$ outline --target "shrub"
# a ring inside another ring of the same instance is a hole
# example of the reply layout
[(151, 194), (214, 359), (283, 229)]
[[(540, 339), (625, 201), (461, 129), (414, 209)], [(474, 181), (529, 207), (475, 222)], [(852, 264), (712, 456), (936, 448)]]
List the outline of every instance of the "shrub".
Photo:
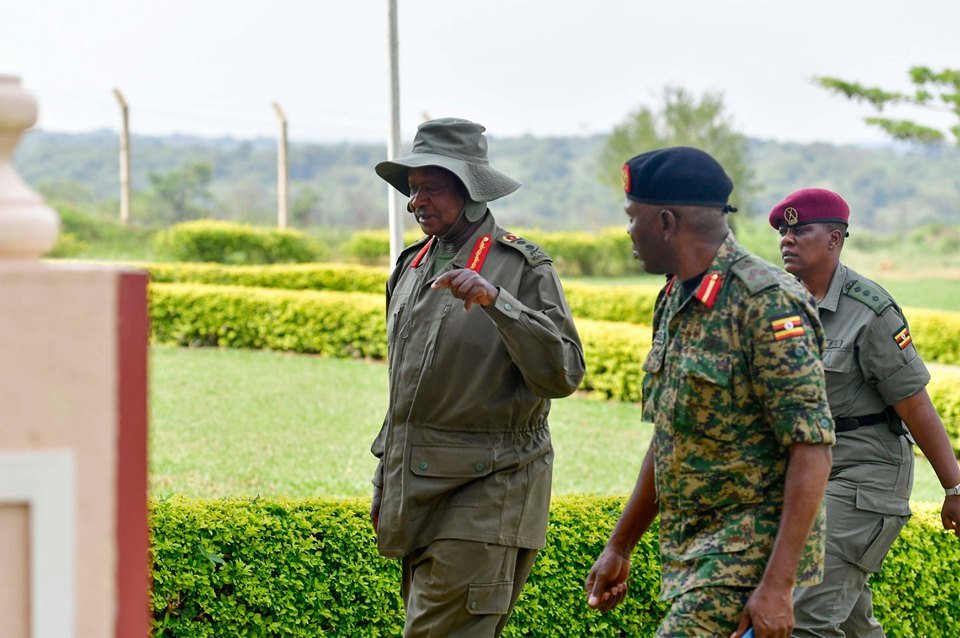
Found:
[(933, 403), (940, 415), (952, 444), (955, 456), (960, 457), (960, 391), (960, 374), (940, 369), (934, 371), (934, 377), (929, 384), (927, 389)]
[[(153, 560), (152, 623), (155, 637), (326, 636), (375, 637), (399, 635), (403, 627), (399, 561), (379, 558), (368, 517), (369, 500), (238, 499), (207, 501), (177, 498), (150, 502), (151, 543)], [(667, 606), (658, 602), (660, 569), (655, 526), (642, 537), (632, 557), (631, 584), (626, 601), (606, 616), (587, 609), (582, 583), (621, 511), (622, 499), (614, 497), (578, 496), (553, 499), (546, 541), (503, 636), (510, 637), (652, 636)], [(889, 553), (882, 571), (872, 579), (875, 611), (890, 635), (943, 637), (960, 635), (960, 581), (954, 577), (960, 545), (941, 529), (935, 509), (919, 509)]]
[(181, 223), (173, 226), (157, 235), (154, 240), (154, 249), (161, 258), (177, 261), (196, 262), (211, 262), (233, 264), (253, 264), (303, 262), (316, 261), (319, 257), (320, 245), (308, 239), (304, 234), (297, 231), (255, 228), (248, 225), (208, 219)]
[[(364, 264), (370, 264), (389, 265), (390, 243), (389, 232), (385, 230), (371, 230), (369, 231), (359, 231), (353, 234), (341, 249), (344, 254)], [(404, 232), (403, 245), (407, 246), (414, 243), (423, 237), (423, 233), (418, 230)]]
[(954, 365), (960, 364), (960, 313), (916, 308), (905, 308), (904, 313), (908, 320), (916, 348), (925, 361)]
[(381, 295), (324, 291), (289, 291), (237, 287), (178, 284), (153, 284), (150, 288), (150, 312), (152, 335), (157, 342), (189, 346), (210, 346), (275, 350), (318, 354), (342, 358), (386, 358), (384, 301)]
[[(286, 290), (191, 284), (152, 284), (151, 289), (151, 322), (154, 339), (158, 342), (190, 346), (214, 346), (314, 353), (343, 358), (360, 357), (383, 359), (386, 355), (384, 302), (382, 294), (327, 291)], [(581, 389), (594, 392), (600, 397), (613, 400), (639, 402), (641, 398), (642, 364), (650, 347), (651, 328), (633, 323), (577, 319), (577, 325), (584, 348), (587, 370)], [(930, 386), (930, 393), (941, 414), (956, 449), (960, 452), (960, 403), (955, 376), (944, 372)], [(609, 315), (622, 311), (613, 305)]]
[(279, 264), (236, 266), (206, 263), (148, 263), (135, 265), (148, 269), (152, 281), (164, 283), (194, 283), (302, 290), (330, 290), (348, 292), (364, 292), (384, 294), (386, 281), (389, 274), (384, 268), (344, 264)]

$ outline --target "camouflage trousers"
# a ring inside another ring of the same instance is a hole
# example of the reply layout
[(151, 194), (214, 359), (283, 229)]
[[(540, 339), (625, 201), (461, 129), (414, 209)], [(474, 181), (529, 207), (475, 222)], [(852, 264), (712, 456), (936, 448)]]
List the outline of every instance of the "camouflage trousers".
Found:
[(697, 588), (686, 592), (674, 598), (670, 609), (657, 631), (656, 638), (728, 638), (738, 626), (745, 605), (754, 588), (716, 586)]
[(500, 636), (534, 564), (538, 550), (459, 540), (439, 540), (402, 558), (402, 594), (406, 615), (403, 638), (495, 638)]

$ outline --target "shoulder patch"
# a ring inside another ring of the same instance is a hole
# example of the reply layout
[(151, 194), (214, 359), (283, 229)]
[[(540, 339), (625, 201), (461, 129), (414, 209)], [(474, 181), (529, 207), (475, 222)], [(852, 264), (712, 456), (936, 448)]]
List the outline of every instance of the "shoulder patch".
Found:
[(754, 296), (765, 290), (779, 286), (779, 281), (768, 265), (751, 254), (731, 264), (730, 270), (737, 278), (744, 282), (750, 294)]
[(856, 299), (870, 308), (879, 316), (885, 309), (894, 304), (893, 300), (882, 290), (871, 283), (854, 279), (846, 282), (842, 289), (843, 294), (849, 297)]
[(500, 232), (497, 240), (498, 242), (511, 247), (521, 252), (525, 257), (531, 266), (536, 266), (545, 262), (552, 263), (552, 259), (537, 245), (527, 240), (508, 232)]

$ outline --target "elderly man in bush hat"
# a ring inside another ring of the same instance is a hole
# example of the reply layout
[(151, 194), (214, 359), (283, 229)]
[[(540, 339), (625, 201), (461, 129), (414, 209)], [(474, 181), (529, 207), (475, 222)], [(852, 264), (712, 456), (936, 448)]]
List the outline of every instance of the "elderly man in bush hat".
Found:
[(643, 462), (635, 489), (585, 584), (589, 605), (606, 612), (625, 599), (632, 549), (659, 513), (663, 597), (672, 604), (656, 636), (741, 636), (751, 625), (757, 637), (787, 638), (793, 624), (792, 591), (795, 583), (808, 584), (819, 581), (823, 557), (822, 501), (835, 434), (827, 403), (821, 360), (823, 333), (811, 296), (783, 271), (743, 250), (729, 231), (726, 216), (732, 183), (716, 160), (698, 148), (673, 147), (637, 155), (623, 166), (628, 228), (636, 255), (647, 272), (671, 275), (655, 307), (652, 347), (644, 363), (643, 398), (644, 417), (655, 424), (654, 438)]
[(499, 227), (486, 204), (514, 192), (521, 184), (489, 166), (484, 126), (463, 119), (443, 118), (420, 124), (410, 155), (377, 164), (376, 173), (409, 198), (408, 208), (426, 236), (402, 252), (387, 283), (387, 321), (390, 386), (389, 409), (371, 451), (380, 461), (375, 474), (371, 517), (382, 555), (402, 558), (405, 637), (499, 636), (530, 572), (538, 549), (544, 546), (550, 495), (553, 452), (548, 424), (550, 399), (569, 395), (579, 386), (585, 371), (583, 351), (562, 287), (549, 257), (538, 246)]
[(780, 248), (785, 270), (797, 277), (817, 300), (828, 346), (823, 356), (829, 404), (836, 423), (837, 439), (826, 496), (827, 524), (825, 576), (821, 584), (796, 590), (796, 637), (883, 637), (885, 633), (873, 614), (869, 577), (879, 570), (883, 559), (911, 515), (909, 500), (913, 479), (913, 451), (907, 436), (912, 435), (932, 464), (946, 492), (941, 512), (943, 526), (960, 535), (960, 472), (948, 436), (925, 388), (930, 376), (914, 346), (908, 325), (898, 305), (883, 288), (840, 263), (840, 256), (847, 234), (850, 211), (842, 196), (823, 188), (808, 188), (794, 192), (771, 209), (768, 222), (781, 233)]

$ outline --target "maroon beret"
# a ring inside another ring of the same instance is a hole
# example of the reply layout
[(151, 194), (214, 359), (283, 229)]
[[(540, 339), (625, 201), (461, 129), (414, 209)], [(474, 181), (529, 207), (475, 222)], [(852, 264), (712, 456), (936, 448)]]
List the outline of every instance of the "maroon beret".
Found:
[(841, 196), (830, 190), (819, 188), (808, 188), (796, 191), (774, 206), (769, 215), (769, 223), (774, 229), (779, 229), (781, 225), (794, 226), (812, 223), (828, 223), (832, 222), (848, 224), (849, 216), (849, 207)]

